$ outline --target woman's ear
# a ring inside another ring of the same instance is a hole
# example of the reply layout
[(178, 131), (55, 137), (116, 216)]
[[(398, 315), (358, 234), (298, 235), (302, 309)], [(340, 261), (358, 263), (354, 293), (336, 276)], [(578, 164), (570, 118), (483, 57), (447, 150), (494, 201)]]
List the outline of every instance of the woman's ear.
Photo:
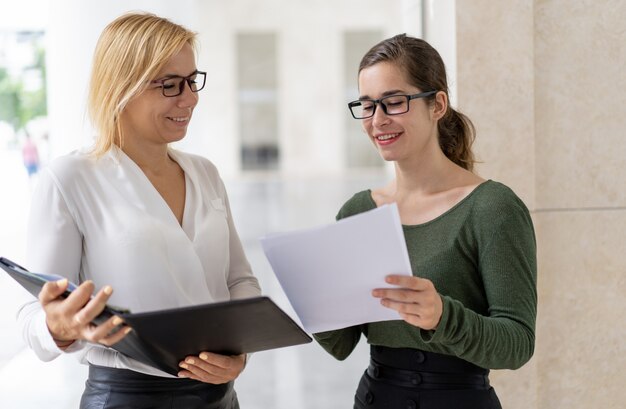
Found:
[(432, 113), (432, 117), (434, 120), (438, 120), (442, 118), (445, 114), (448, 108), (448, 98), (446, 93), (440, 90), (435, 96), (432, 107), (433, 109)]

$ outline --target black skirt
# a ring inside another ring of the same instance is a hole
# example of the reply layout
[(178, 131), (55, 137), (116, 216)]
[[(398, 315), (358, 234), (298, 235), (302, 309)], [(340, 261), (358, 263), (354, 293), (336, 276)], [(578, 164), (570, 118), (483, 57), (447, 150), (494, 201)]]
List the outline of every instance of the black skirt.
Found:
[(371, 346), (371, 363), (360, 380), (355, 397), (354, 409), (450, 409), (501, 409), (500, 403), (493, 388), (489, 384), (489, 370), (477, 366), (455, 357), (408, 348), (390, 348), (378, 346)]
[(167, 378), (148, 375), (129, 370), (89, 365), (89, 376), (80, 403), (80, 409), (123, 409), (136, 408), (149, 409), (239, 409), (236, 393), (233, 388), (233, 382), (220, 385), (208, 384), (189, 379)]

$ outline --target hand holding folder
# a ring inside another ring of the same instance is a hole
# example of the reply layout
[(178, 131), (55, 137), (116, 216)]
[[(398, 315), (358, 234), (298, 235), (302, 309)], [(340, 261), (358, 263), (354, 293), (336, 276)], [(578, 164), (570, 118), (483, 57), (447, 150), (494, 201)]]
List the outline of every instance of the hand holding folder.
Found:
[[(311, 338), (286, 314), (268, 297), (261, 296), (252, 298), (134, 314), (129, 311), (108, 305), (93, 322), (97, 324), (105, 321), (113, 315), (119, 315), (133, 330), (112, 348), (136, 360), (174, 375), (179, 371), (178, 363), (186, 357), (205, 351), (228, 355), (234, 355), (266, 350), (311, 342)], [(5, 258), (0, 258), (0, 267), (36, 298), (45, 282), (56, 281), (62, 277), (33, 273)], [(67, 297), (75, 288), (71, 284), (62, 296)]]

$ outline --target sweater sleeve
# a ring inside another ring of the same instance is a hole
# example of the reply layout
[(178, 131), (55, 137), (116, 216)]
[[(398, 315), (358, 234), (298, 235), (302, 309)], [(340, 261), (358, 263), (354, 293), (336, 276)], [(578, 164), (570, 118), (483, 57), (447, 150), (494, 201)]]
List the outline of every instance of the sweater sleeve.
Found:
[(314, 339), (330, 354), (338, 360), (345, 360), (353, 351), (360, 340), (361, 332), (360, 325), (347, 328), (313, 334)]
[[(40, 178), (32, 197), (29, 221), (27, 233), (26, 265), (31, 271), (61, 275), (78, 284), (78, 278), (82, 248), (82, 237), (51, 170), (47, 169), (40, 173)], [(48, 330), (45, 319), (45, 314), (39, 302), (34, 298), (29, 302), (25, 303), (17, 312), (17, 318), (18, 326), (26, 343), (36, 354), (41, 360), (48, 361), (53, 359), (62, 353), (53, 340)], [(84, 347), (83, 342), (76, 342), (65, 352), (71, 352)]]
[(536, 284), (536, 243), (531, 219), (527, 209), (516, 196), (515, 200), (498, 206), (491, 220), (481, 219), (478, 255), (479, 268), (488, 304), (488, 315), (484, 316), (465, 307), (462, 303), (447, 296), (443, 296), (443, 314), (436, 330), (419, 332), (424, 342), (433, 344), (438, 343), (443, 345), (459, 357), (482, 367), (496, 369), (517, 369), (527, 362), (533, 355), (537, 297)]

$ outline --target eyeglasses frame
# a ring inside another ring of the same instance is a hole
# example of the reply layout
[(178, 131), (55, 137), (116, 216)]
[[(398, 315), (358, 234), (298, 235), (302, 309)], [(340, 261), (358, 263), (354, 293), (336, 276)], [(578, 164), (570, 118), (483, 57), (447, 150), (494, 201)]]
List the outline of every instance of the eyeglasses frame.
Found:
[[(353, 118), (358, 120), (362, 119), (366, 119), (370, 118), (374, 116), (378, 105), (381, 105), (384, 113), (391, 116), (394, 115), (400, 115), (405, 113), (409, 111), (410, 105), (410, 101), (414, 99), (424, 98), (436, 94), (438, 90), (429, 91), (411, 95), (399, 94), (390, 95), (377, 99), (361, 99), (353, 101), (348, 103), (348, 107)], [(403, 112), (395, 113), (388, 113), (386, 105), (382, 101), (389, 98), (394, 97), (400, 97), (402, 96), (407, 98), (407, 110)], [(371, 115), (364, 117), (357, 117), (351, 109), (364, 102), (372, 102), (374, 105)]]
[[(184, 90), (185, 84), (187, 84), (192, 92), (197, 92), (201, 91), (204, 87), (206, 83), (206, 72), (197, 70), (190, 75), (186, 77), (179, 76), (175, 75), (166, 77), (161, 79), (151, 81), (152, 84), (161, 84), (162, 95), (165, 97), (176, 97), (182, 94)], [(179, 91), (176, 95), (165, 95), (165, 81), (171, 80), (178, 78), (184, 80), (180, 82)], [(192, 81), (195, 80), (194, 76), (198, 76), (200, 74), (202, 75), (203, 81), (200, 87), (193, 91), (192, 85)]]

